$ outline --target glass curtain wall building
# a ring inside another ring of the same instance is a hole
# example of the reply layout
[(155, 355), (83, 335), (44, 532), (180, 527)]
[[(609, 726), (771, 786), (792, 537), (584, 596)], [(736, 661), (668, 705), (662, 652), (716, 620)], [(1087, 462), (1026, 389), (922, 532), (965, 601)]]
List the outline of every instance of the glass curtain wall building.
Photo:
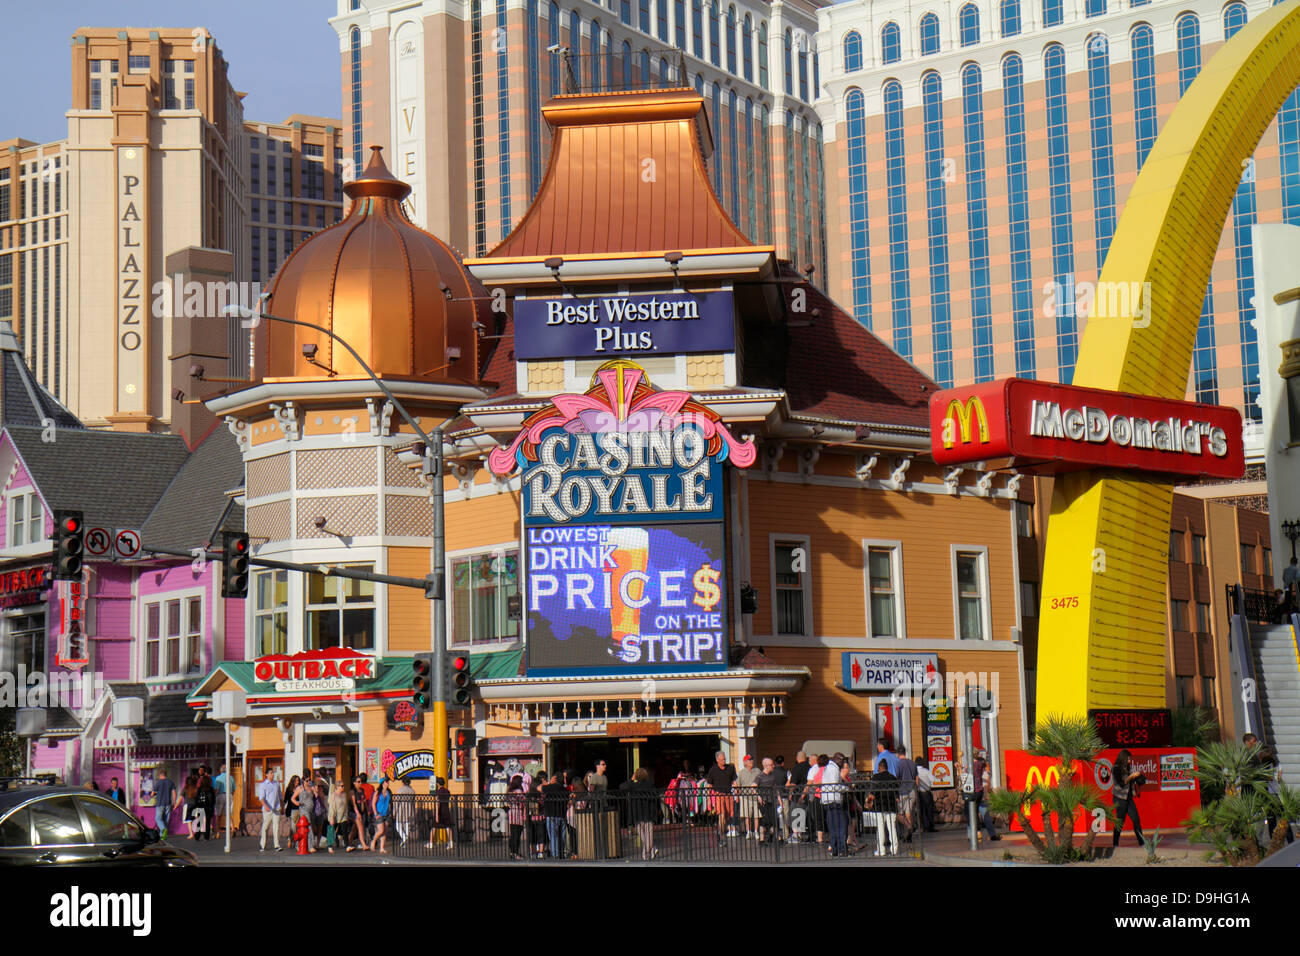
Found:
[(348, 160), (359, 169), (363, 144), (384, 145), (395, 172), (414, 187), (407, 209), (415, 223), (444, 237), (466, 256), (483, 255), (508, 234), (540, 187), (550, 151), (551, 127), (541, 120), (541, 104), (566, 91), (569, 71), (583, 92), (659, 86), (676, 78), (678, 56), (685, 56), (686, 84), (704, 95), (713, 143), (708, 173), (728, 215), (755, 242), (772, 244), (802, 269), (814, 266), (814, 282), (824, 286), (828, 267), (821, 121), (813, 105), (829, 70), (816, 44), (817, 14), (830, 0), (797, 0), (779, 5), (725, 0), (568, 0), (562, 3), (545, 0), (468, 0), (461, 19), (454, 7), (412, 6), (404, 0), (339, 0), (331, 24), (338, 33)]
[[(914, 4), (896, 0), (852, 0), (821, 10), (818, 43), (824, 88), (817, 105), (823, 130), (827, 182), (829, 293), (865, 325), (945, 386), (1015, 375), (1070, 382), (1082, 330), (1099, 289), (1095, 286), (1128, 193), (1160, 130), (1184, 92), (1224, 41), (1270, 5), (1269, 0), (1203, 0), (1135, 2), (1128, 0), (968, 0)], [(1243, 157), (1242, 180), (1226, 223), (1201, 315), (1187, 397), (1237, 406), (1247, 418), (1258, 419), (1259, 358), (1253, 326), (1250, 227), (1257, 222), (1300, 221), (1300, 174), (1300, 94), (1292, 96), (1252, 157)]]

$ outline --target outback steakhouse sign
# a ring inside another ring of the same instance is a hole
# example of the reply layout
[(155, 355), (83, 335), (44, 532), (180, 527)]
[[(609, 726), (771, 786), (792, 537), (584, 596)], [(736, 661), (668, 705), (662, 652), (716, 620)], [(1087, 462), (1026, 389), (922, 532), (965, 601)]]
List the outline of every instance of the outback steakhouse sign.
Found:
[(41, 601), (50, 586), (49, 569), (43, 565), (0, 573), (0, 608), (5, 608), (32, 604)]
[(369, 681), (375, 679), (378, 670), (376, 658), (350, 649), (330, 648), (321, 650), (312, 650), (293, 655), (271, 655), (254, 660), (254, 678), (261, 683), (274, 683), (277, 692), (326, 691), (354, 689), (358, 681)]
[(1245, 469), (1241, 416), (1236, 410), (1218, 406), (1014, 378), (937, 392), (929, 400), (933, 460), (942, 465), (999, 461), (1027, 473), (1052, 474), (1095, 468), (1138, 470), (1173, 475), (1239, 478)]

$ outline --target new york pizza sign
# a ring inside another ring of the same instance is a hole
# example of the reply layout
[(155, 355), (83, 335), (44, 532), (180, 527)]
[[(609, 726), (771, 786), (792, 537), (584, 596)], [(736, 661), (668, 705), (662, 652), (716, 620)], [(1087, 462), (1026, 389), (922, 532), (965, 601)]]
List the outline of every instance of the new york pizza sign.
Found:
[(1241, 415), (1233, 408), (1015, 378), (934, 392), (930, 400), (931, 449), (935, 462), (944, 466), (983, 461), (1033, 474), (1054, 474), (1087, 469), (1135, 470), (1170, 476), (1197, 476), (1234, 479), (1245, 471)]

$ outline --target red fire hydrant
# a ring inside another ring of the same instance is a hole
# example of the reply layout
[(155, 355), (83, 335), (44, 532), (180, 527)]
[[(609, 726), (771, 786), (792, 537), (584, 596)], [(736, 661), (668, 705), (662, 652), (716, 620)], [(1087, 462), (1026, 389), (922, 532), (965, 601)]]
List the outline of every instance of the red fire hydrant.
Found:
[(309, 842), (311, 835), (311, 825), (309, 819), (304, 815), (300, 815), (296, 826), (295, 837), (297, 844), (297, 855), (306, 855), (310, 852), (309, 847)]

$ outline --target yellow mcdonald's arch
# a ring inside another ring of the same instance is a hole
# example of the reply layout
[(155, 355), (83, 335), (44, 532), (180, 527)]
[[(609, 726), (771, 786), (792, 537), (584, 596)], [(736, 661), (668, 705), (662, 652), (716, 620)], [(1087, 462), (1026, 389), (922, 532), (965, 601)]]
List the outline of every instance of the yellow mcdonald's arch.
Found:
[[(1291, 0), (1267, 10), (1246, 25), (1211, 58), (1171, 114), (1140, 171), (1127, 200), (1100, 277), (1101, 288), (1136, 282), (1149, 291), (1140, 302), (1117, 303), (1115, 296), (1098, 297), (1083, 334), (1073, 384), (1176, 398), (1185, 394), (1200, 311), (1215, 252), (1243, 166), (1289, 93), (1300, 83), (1300, 0)], [(1038, 712), (1084, 715), (1088, 709), (1165, 707), (1165, 597), (1172, 486), (1093, 472), (1073, 473), (1056, 479), (1047, 539), (1039, 633)]]
[(954, 443), (953, 428), (946, 424), (955, 420), (961, 443), (971, 442), (972, 415), (977, 422), (980, 443), (989, 442), (989, 428), (986, 412), (981, 399), (977, 396), (972, 395), (963, 403), (958, 399), (952, 400), (948, 405), (943, 432), (943, 446), (950, 449)]

